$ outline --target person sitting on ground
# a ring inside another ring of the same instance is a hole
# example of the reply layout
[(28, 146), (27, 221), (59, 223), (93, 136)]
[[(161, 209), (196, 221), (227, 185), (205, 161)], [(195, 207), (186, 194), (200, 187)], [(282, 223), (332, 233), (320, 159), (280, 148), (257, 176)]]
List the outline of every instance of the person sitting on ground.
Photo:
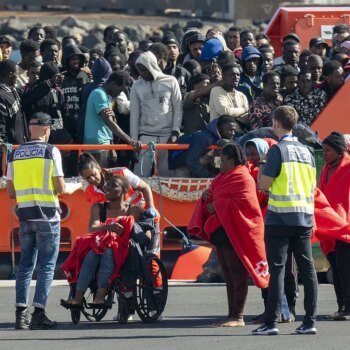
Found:
[(275, 109), (283, 104), (283, 98), (280, 94), (280, 77), (278, 73), (274, 71), (269, 72), (265, 73), (262, 79), (264, 86), (262, 94), (254, 99), (250, 107), (249, 112), (250, 125), (252, 129), (257, 129), (263, 127), (272, 126), (272, 120), (271, 115), (274, 109)]

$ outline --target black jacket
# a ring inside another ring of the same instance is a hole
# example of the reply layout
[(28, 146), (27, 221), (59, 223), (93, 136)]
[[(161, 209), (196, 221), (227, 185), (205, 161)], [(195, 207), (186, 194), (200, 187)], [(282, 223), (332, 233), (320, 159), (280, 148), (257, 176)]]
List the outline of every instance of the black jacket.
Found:
[(16, 89), (8, 86), (0, 82), (0, 141), (9, 143), (14, 144), (21, 144), (27, 141), (28, 135), (27, 124), (25, 118), (23, 111), (22, 113), (21, 101)]

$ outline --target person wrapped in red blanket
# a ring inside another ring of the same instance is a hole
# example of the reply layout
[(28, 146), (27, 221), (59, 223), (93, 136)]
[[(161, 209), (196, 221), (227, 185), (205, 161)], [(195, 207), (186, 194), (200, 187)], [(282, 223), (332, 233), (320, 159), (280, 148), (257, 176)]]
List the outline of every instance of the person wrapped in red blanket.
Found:
[(213, 180), (209, 189), (203, 193), (202, 197), (197, 203), (188, 227), (188, 232), (204, 239), (215, 245), (217, 249), (218, 259), (223, 271), (226, 282), (229, 311), (227, 319), (217, 323), (218, 326), (233, 327), (244, 326), (243, 312), (248, 292), (248, 275), (250, 274), (255, 284), (262, 289), (268, 286), (269, 276), (264, 243), (264, 226), (261, 212), (256, 194), (255, 183), (246, 166), (246, 160), (243, 151), (238, 145), (228, 144), (223, 149), (220, 157), (221, 163), (221, 173)]
[[(326, 164), (322, 170), (319, 181), (319, 188), (325, 195), (334, 211), (348, 223), (350, 223), (350, 158), (346, 151), (346, 144), (344, 136), (338, 132), (332, 132), (323, 142), (323, 153)], [(350, 319), (350, 274), (348, 268), (350, 264), (350, 244), (340, 239), (321, 240), (321, 247), (331, 265), (333, 276), (334, 286), (337, 298), (338, 310), (331, 318), (338, 320), (343, 320)]]
[[(69, 283), (77, 283), (77, 294), (75, 299), (65, 301), (69, 304), (80, 306), (82, 302), (84, 294), (93, 278), (99, 265), (97, 282), (98, 290), (93, 303), (98, 304), (103, 304), (106, 291), (109, 284), (119, 275), (120, 269), (128, 256), (129, 252), (129, 243), (131, 235), (133, 231), (134, 219), (132, 216), (124, 216), (114, 219), (107, 219), (99, 231), (93, 233), (89, 233), (77, 239), (72, 251), (64, 263), (61, 265), (61, 269), (65, 275)], [(116, 225), (124, 227), (121, 235), (114, 233)]]

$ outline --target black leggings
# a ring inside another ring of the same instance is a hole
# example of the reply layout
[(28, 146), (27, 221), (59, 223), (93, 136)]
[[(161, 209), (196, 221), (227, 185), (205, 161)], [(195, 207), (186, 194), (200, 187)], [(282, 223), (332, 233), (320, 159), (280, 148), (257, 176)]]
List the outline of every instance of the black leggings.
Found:
[(350, 313), (350, 274), (349, 270), (350, 262), (350, 243), (346, 243), (342, 241), (337, 241), (336, 246), (336, 257), (337, 269), (339, 274), (342, 290), (344, 301), (345, 311)]

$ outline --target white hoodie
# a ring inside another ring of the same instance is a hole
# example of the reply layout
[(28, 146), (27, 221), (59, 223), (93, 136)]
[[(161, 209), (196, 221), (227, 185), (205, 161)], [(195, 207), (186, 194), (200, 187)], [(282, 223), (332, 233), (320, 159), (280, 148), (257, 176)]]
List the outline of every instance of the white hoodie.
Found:
[(135, 64), (143, 64), (152, 75), (154, 79), (153, 81), (146, 81), (143, 79), (136, 81), (131, 88), (130, 103), (130, 136), (134, 139), (139, 139), (139, 135), (144, 134), (152, 136), (170, 136), (172, 131), (180, 129), (182, 121), (182, 105), (180, 88), (175, 77), (163, 73), (158, 66), (156, 58), (154, 54), (148, 51), (140, 55)]

